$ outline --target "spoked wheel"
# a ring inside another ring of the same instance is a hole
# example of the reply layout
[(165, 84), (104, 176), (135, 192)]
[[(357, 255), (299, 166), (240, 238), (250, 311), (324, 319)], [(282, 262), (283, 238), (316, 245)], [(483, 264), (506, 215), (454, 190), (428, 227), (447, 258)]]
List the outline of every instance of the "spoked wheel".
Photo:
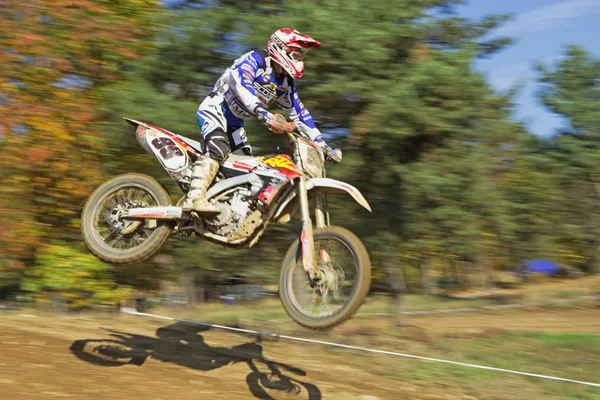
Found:
[(82, 234), (85, 244), (91, 252), (101, 259), (110, 263), (121, 264), (139, 262), (152, 256), (159, 250), (169, 237), (172, 229), (172, 223), (168, 221), (146, 220), (142, 221), (128, 220), (122, 218), (124, 211), (130, 208), (142, 207), (165, 206), (171, 205), (170, 197), (164, 188), (154, 179), (148, 176), (140, 174), (125, 174), (108, 181), (99, 187), (89, 198), (82, 212), (81, 225)]
[(370, 286), (371, 276), (371, 267), (368, 254), (363, 244), (352, 232), (340, 227), (330, 227), (315, 231), (314, 235), (316, 258), (323, 277), (318, 283), (311, 283), (302, 265), (301, 250), (298, 241), (294, 242), (286, 254), (280, 275), (279, 290), (282, 303), (287, 313), (299, 324), (312, 329), (325, 329), (330, 328), (342, 322), (353, 315), (363, 303)]
[(297, 380), (281, 374), (263, 373), (258, 371), (250, 373), (247, 377), (246, 381), (252, 393), (256, 398), (273, 400), (286, 398), (314, 400), (321, 399), (321, 392), (315, 385)]
[(120, 366), (128, 364), (142, 365), (148, 355), (142, 351), (131, 348), (116, 340), (91, 340), (88, 339), (84, 340), (78, 340), (73, 343), (70, 348), (71, 352), (81, 360), (91, 363), (104, 366)]

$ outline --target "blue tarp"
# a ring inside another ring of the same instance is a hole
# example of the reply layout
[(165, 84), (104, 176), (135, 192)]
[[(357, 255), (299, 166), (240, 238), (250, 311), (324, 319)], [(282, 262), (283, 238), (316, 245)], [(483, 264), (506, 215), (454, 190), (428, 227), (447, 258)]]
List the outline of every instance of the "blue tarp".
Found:
[(540, 273), (547, 274), (557, 274), (561, 271), (561, 267), (547, 260), (533, 260), (524, 263), (527, 271), (530, 272)]

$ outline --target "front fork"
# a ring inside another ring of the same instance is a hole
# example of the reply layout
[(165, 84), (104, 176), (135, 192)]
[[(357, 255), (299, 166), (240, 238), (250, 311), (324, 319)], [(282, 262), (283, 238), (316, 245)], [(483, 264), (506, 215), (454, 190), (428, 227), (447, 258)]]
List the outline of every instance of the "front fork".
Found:
[[(313, 226), (310, 214), (308, 196), (306, 185), (306, 179), (300, 178), (297, 185), (299, 204), (301, 214), (302, 230), (300, 238), (301, 246), (303, 267), (311, 280), (315, 282), (320, 280), (322, 276), (317, 260), (314, 244)], [(315, 196), (315, 217), (317, 229), (321, 229), (327, 226), (328, 222), (328, 217), (324, 209), (322, 195), (317, 193)], [(325, 262), (330, 262), (328, 252), (324, 249), (320, 249), (320, 253), (321, 259)]]

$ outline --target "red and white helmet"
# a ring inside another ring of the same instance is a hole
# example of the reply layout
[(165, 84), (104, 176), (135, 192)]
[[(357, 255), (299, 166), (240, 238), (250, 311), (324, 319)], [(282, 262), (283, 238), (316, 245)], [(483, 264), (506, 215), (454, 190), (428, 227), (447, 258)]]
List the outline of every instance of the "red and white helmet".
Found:
[(291, 76), (295, 78), (301, 78), (304, 72), (304, 66), (303, 59), (305, 54), (309, 48), (322, 46), (320, 42), (311, 38), (311, 37), (289, 28), (283, 28), (273, 33), (270, 38), (267, 45), (269, 56), (276, 62)]

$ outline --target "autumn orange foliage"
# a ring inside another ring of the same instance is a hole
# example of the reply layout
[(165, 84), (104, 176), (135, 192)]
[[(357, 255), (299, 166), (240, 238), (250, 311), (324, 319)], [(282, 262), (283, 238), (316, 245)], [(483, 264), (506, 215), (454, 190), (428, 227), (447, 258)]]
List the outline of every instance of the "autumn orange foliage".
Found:
[(103, 148), (102, 121), (95, 108), (97, 102), (96, 89), (106, 83), (113, 83), (121, 77), (120, 65), (128, 58), (136, 58), (149, 49), (147, 38), (152, 30), (151, 15), (158, 5), (156, 0), (29, 0), (25, 1), (0, 1), (0, 158), (0, 273), (26, 268), (34, 259), (35, 251), (51, 239), (76, 239), (78, 235), (78, 217), (86, 197), (104, 177), (98, 160)]

